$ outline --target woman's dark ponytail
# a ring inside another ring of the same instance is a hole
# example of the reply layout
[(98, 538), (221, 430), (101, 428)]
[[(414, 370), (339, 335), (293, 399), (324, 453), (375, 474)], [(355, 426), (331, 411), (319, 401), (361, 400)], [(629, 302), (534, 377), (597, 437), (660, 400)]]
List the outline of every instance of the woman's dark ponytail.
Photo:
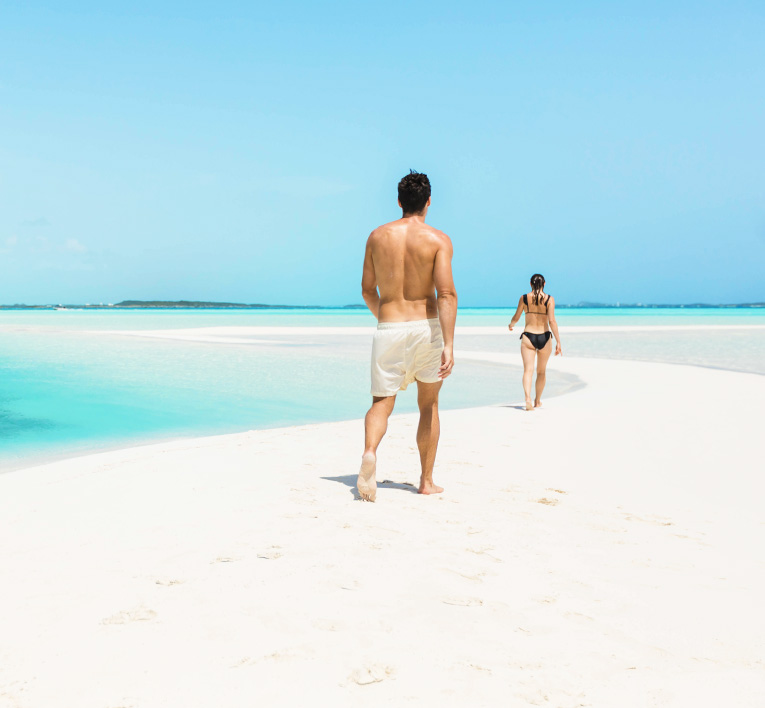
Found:
[(532, 294), (534, 299), (534, 303), (538, 305), (542, 290), (545, 284), (545, 278), (540, 274), (534, 274), (531, 278), (530, 282), (532, 290)]

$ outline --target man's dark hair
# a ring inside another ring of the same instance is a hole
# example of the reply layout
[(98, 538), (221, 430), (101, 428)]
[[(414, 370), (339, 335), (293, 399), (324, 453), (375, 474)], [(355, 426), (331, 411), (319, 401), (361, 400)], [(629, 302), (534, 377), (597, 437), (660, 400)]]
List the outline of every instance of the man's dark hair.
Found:
[(404, 176), (400, 181), (398, 185), (398, 198), (401, 204), (404, 214), (415, 213), (419, 213), (423, 211), (431, 194), (431, 186), (428, 178), (426, 174), (410, 170), (410, 173)]

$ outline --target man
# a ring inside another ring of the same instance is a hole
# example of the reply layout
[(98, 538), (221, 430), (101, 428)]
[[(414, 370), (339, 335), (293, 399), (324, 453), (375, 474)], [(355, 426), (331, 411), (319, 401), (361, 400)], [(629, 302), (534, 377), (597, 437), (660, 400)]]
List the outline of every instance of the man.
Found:
[(457, 302), (451, 267), (453, 249), (449, 236), (424, 223), (431, 200), (431, 188), (427, 175), (411, 171), (398, 184), (398, 203), (403, 212), (403, 218), (377, 227), (368, 238), (363, 269), (362, 290), (365, 303), (378, 320), (372, 351), (371, 392), (374, 401), (365, 418), (365, 447), (357, 483), (361, 499), (372, 501), (376, 499), (376, 451), (386, 431), (397, 393), (416, 379), (420, 416), (417, 438), (421, 464), (420, 494), (440, 493), (444, 490), (433, 483), (433, 469), (439, 437), (438, 396), (443, 381), (451, 372), (454, 365), (453, 342)]

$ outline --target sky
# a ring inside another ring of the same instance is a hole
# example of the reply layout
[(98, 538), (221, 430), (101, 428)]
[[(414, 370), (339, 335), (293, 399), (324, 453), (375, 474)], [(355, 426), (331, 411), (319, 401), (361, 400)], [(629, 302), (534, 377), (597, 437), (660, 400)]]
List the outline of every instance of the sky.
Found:
[(765, 4), (758, 2), (440, 2), (142, 2), (130, 3), (5, 1), (0, 12), (0, 303), (107, 303), (127, 299), (196, 300), (327, 306), (361, 303), (360, 282), (365, 241), (373, 227), (399, 217), (395, 185), (411, 168), (429, 174), (433, 190), (428, 222), (450, 235), (454, 245), (454, 275), (461, 306), (513, 306), (534, 272), (541, 272), (557, 302), (732, 303), (765, 301)]

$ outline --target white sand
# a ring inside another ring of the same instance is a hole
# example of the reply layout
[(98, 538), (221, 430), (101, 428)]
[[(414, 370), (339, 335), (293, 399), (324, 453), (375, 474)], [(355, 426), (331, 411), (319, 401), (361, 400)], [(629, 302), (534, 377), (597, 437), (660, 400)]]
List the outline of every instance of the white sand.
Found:
[[(272, 336), (288, 337), (293, 336), (358, 336), (371, 337), (375, 330), (374, 326), (355, 326), (335, 327), (327, 326), (305, 327), (275, 326), (219, 326), (219, 327), (185, 328), (162, 330), (101, 330), (90, 332), (95, 335), (120, 335), (145, 338), (225, 344), (250, 344), (277, 343), (272, 340), (262, 340), (257, 337)], [(602, 325), (572, 326), (560, 325), (561, 334), (624, 333), (665, 332), (669, 333), (677, 331), (677, 325)], [(698, 325), (683, 325), (682, 332), (699, 331), (711, 333), (745, 330), (764, 330), (765, 325), (753, 324), (730, 324), (722, 325), (700, 324)], [(456, 335), (495, 336), (507, 337), (508, 332), (505, 326), (456, 326)], [(522, 327), (515, 330), (521, 333)]]
[(90, 456), (0, 476), (0, 707), (51, 708), (302, 706), (594, 706), (606, 708), (661, 706), (762, 707), (765, 703), (765, 579), (761, 432), (765, 377), (671, 365), (562, 359), (552, 365), (578, 374), (589, 385), (528, 414), (512, 406), (445, 412), (435, 481), (447, 489), (440, 497), (422, 497), (412, 493), (419, 476), (412, 415), (394, 418), (378, 460), (377, 503), (355, 501), (354, 487), (361, 449), (362, 422), (354, 421), (184, 441)]

